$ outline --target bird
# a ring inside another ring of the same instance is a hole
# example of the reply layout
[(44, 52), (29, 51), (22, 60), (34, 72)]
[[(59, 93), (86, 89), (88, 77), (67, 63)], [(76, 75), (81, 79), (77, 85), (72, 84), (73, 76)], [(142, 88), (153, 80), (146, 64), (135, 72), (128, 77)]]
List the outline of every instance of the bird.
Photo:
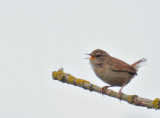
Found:
[(137, 72), (139, 68), (142, 64), (142, 63), (147, 61), (147, 59), (143, 58), (136, 62), (132, 64), (131, 65), (121, 60), (111, 56), (106, 52), (105, 51), (100, 49), (95, 49), (97, 50), (93, 50), (90, 54), (86, 54), (91, 56), (88, 58), (92, 68), (98, 78), (99, 78), (104, 82), (110, 85), (111, 86), (103, 86), (100, 91), (103, 95), (105, 91), (108, 87), (114, 87), (116, 86), (121, 87), (120, 89), (117, 97), (120, 99), (121, 99), (121, 95), (123, 87), (127, 85), (132, 79), (136, 74), (137, 76)]

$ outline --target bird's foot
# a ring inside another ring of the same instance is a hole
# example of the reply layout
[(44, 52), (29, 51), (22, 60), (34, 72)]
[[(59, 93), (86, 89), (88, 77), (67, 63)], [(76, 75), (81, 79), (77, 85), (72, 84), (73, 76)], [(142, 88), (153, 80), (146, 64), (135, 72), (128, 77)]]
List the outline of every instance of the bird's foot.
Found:
[(118, 98), (121, 102), (121, 91), (120, 90), (118, 94)]
[(107, 88), (112, 86), (105, 86), (103, 87), (102, 87), (100, 91), (102, 95), (105, 94)]

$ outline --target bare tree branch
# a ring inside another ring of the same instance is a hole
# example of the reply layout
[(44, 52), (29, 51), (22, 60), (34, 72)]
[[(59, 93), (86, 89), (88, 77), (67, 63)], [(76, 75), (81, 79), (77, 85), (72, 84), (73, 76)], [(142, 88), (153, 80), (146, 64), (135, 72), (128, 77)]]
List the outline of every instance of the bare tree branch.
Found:
[[(94, 91), (98, 93), (102, 93), (100, 92), (101, 88), (99, 86), (91, 84), (91, 83), (85, 80), (76, 78), (73, 76), (69, 74), (64, 73), (62, 68), (57, 71), (54, 71), (52, 74), (53, 79), (58, 80), (62, 82), (70, 84), (81, 87), (82, 88), (92, 91)], [(151, 100), (144, 98), (139, 97), (136, 95), (127, 95), (123, 93), (121, 95), (121, 100), (125, 101), (131, 104), (133, 104), (137, 106), (139, 106), (155, 109), (160, 109), (160, 99), (158, 98), (154, 99), (156, 100)], [(120, 99), (118, 97), (118, 93), (109, 89), (108, 88), (105, 92), (105, 95), (111, 96), (112, 97)]]

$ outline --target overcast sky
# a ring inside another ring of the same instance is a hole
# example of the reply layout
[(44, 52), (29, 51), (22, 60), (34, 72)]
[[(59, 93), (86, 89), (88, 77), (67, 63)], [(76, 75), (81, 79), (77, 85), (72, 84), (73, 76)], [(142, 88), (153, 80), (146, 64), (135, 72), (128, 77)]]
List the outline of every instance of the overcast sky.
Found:
[[(156, 118), (160, 117), (160, 112), (155, 110), (135, 106), (111, 97), (88, 91), (78, 87), (62, 83), (52, 79), (52, 72), (62, 67), (64, 68), (64, 72), (69, 73), (76, 77), (84, 79), (101, 87), (107, 85), (98, 78), (96, 76), (92, 70), (88, 60), (85, 60), (86, 56), (85, 53), (89, 53), (93, 50), (98, 48), (107, 51), (110, 55), (120, 59), (130, 64), (142, 58), (147, 58), (148, 60), (146, 64), (138, 70), (138, 74), (123, 90), (124, 93), (131, 95), (135, 94), (141, 97), (151, 99), (160, 98), (160, 80), (159, 76), (160, 56), (160, 0), (72, 0), (1, 0), (0, 3), (0, 85), (0, 118), (85, 118), (98, 118), (133, 118), (137, 117), (146, 118)], [(120, 87), (113, 87), (112, 90), (119, 91)]]

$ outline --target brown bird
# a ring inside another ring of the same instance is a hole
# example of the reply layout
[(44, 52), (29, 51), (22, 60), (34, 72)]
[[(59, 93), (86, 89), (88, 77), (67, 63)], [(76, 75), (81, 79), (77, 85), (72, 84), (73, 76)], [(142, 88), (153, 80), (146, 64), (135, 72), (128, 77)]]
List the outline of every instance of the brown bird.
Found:
[(137, 71), (140, 66), (141, 63), (146, 61), (147, 60), (143, 58), (136, 62), (131, 65), (128, 64), (123, 61), (118, 59), (111, 56), (106, 52), (102, 50), (98, 49), (95, 50), (90, 53), (92, 54), (87, 54), (91, 56), (89, 59), (90, 61), (90, 63), (95, 73), (100, 79), (106, 83), (107, 83), (111, 86), (105, 86), (101, 88), (101, 93), (103, 94), (105, 89), (106, 90), (109, 87), (118, 86), (122, 88), (119, 91), (118, 98), (122, 99), (121, 98), (121, 92), (123, 87), (129, 83), (132, 78), (136, 75), (137, 75)]

